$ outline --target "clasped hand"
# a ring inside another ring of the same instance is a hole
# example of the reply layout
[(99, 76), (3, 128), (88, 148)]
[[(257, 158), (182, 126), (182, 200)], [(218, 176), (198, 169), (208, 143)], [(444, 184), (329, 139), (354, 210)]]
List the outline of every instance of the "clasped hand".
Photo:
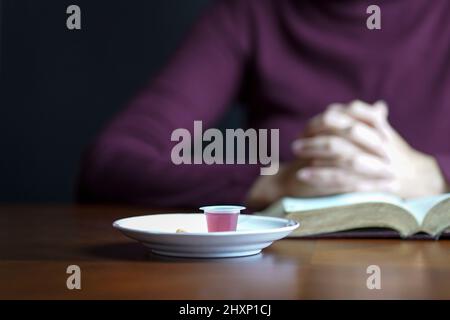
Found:
[(294, 161), (282, 165), (277, 175), (258, 177), (247, 196), (247, 205), (254, 208), (262, 208), (284, 196), (301, 197), (311, 197), (353, 192), (387, 192), (406, 198), (434, 195), (447, 191), (447, 184), (434, 157), (415, 150), (394, 130), (388, 121), (388, 109), (385, 103), (381, 101), (371, 105), (358, 100), (347, 104), (334, 104), (329, 106), (325, 112), (313, 118), (306, 127), (303, 133), (292, 145), (292, 150), (296, 157)]
[(290, 174), (294, 173), (296, 182), (292, 181), (288, 184), (290, 189), (288, 193), (299, 196), (312, 196), (352, 192), (389, 192), (405, 198), (424, 196), (445, 192), (446, 185), (444, 179), (434, 158), (412, 148), (391, 126), (388, 121), (388, 109), (385, 103), (381, 101), (371, 105), (365, 103), (361, 101), (355, 101), (348, 104), (331, 104), (324, 113), (317, 116), (311, 120), (302, 136), (293, 143), (292, 148), (298, 160), (295, 164), (291, 164)]

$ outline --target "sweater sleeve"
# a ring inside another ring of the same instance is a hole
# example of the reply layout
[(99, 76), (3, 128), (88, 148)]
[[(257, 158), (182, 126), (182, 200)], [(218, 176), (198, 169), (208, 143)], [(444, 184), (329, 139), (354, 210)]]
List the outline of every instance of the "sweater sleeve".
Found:
[(174, 165), (171, 160), (171, 151), (176, 142), (171, 142), (171, 133), (178, 128), (187, 128), (192, 134), (194, 120), (202, 120), (204, 130), (216, 123), (238, 91), (250, 50), (248, 18), (240, 1), (220, 1), (205, 12), (193, 28), (167, 65), (142, 93), (123, 111), (116, 116), (94, 142), (85, 154), (79, 181), (79, 197), (81, 201), (119, 202), (157, 206), (188, 207), (217, 203), (241, 203), (252, 183), (259, 173), (259, 167), (252, 165)]

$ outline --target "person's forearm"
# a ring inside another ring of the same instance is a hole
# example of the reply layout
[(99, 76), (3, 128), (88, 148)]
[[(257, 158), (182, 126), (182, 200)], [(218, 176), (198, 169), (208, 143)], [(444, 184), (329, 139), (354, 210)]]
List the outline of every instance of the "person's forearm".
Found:
[[(415, 186), (419, 188), (424, 188), (424, 195), (429, 194), (433, 195), (447, 192), (447, 182), (445, 177), (438, 163), (434, 157), (429, 155), (423, 155), (423, 160), (418, 167), (419, 172), (416, 174), (421, 174), (428, 179), (423, 179), (425, 185), (421, 186)], [(414, 188), (414, 185), (409, 187)]]
[(114, 202), (165, 207), (183, 207), (187, 208), (196, 207), (206, 204), (225, 203), (230, 203), (242, 204), (251, 185), (259, 173), (259, 167), (247, 165), (174, 165), (170, 160), (170, 151), (157, 150), (151, 147), (141, 148), (132, 141), (115, 138), (108, 140), (107, 136), (99, 141), (101, 148), (94, 148), (87, 161), (89, 165), (83, 169), (84, 180), (83, 195), (95, 195), (95, 200), (99, 202)]
[(450, 153), (448, 154), (444, 154), (438, 153), (440, 154), (434, 154), (433, 157), (435, 164), (439, 169), (440, 174), (444, 182), (443, 192), (450, 192)]

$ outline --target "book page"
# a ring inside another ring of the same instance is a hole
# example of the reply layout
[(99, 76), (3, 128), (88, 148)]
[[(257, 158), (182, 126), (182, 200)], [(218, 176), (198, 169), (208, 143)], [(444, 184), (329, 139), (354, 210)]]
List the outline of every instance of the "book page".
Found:
[(403, 202), (399, 197), (385, 193), (349, 193), (347, 194), (343, 194), (331, 196), (304, 198), (285, 198), (282, 200), (284, 209), (287, 213), (291, 212), (306, 211), (341, 206), (364, 203), (379, 202), (393, 204), (402, 207), (404, 206)]
[(450, 198), (450, 194), (442, 194), (437, 196), (425, 197), (417, 198), (404, 201), (404, 206), (417, 220), (419, 225), (421, 225), (425, 217), (430, 209), (440, 202), (448, 198)]

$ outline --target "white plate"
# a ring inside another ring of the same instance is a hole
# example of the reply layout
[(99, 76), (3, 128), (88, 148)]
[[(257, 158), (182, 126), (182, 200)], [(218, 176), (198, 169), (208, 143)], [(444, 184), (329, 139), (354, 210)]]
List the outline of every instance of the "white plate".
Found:
[[(205, 214), (159, 214), (144, 216), (132, 217), (114, 221), (113, 226), (129, 237), (138, 241), (155, 253), (162, 255), (184, 257), (218, 258), (246, 256), (257, 254), (277, 240), (282, 239), (298, 227), (299, 223), (292, 220), (278, 218), (249, 215), (239, 215), (237, 232), (221, 232), (207, 233)], [(176, 233), (177, 228), (188, 231), (185, 233)]]

